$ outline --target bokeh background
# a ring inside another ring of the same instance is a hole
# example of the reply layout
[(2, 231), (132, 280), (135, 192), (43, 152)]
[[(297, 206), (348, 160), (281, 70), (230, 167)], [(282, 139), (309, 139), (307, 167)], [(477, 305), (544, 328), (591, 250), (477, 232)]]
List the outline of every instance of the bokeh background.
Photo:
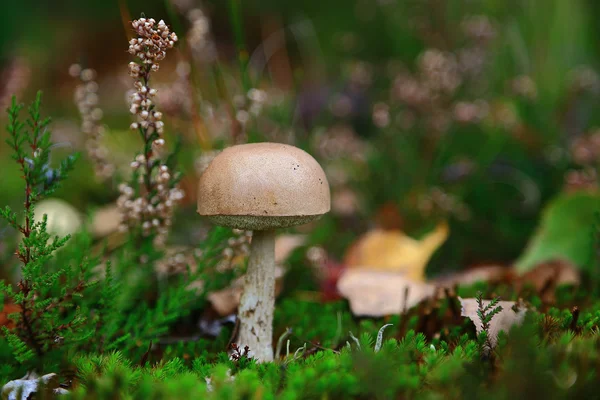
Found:
[[(126, 96), (133, 80), (127, 75), (129, 30), (126, 22), (143, 14), (168, 22), (182, 39), (155, 77), (171, 147), (180, 136), (184, 144), (180, 162), (186, 199), (178, 212), (171, 241), (191, 244), (200, 237), (195, 210), (195, 185), (205, 155), (235, 143), (267, 140), (291, 143), (306, 149), (324, 165), (332, 186), (333, 206), (331, 214), (310, 228), (312, 242), (321, 245), (335, 259), (342, 261), (349, 244), (368, 229), (402, 230), (417, 239), (442, 221), (448, 221), (451, 235), (427, 267), (429, 276), (485, 263), (509, 264), (523, 252), (549, 201), (565, 191), (595, 191), (597, 186), (597, 156), (600, 152), (598, 100), (600, 85), (598, 73), (600, 3), (594, 0), (364, 0), (325, 1), (227, 0), (150, 0), (4, 1), (0, 15), (0, 105), (4, 110), (13, 94), (28, 102), (39, 88), (44, 92), (45, 113), (52, 116), (54, 137), (61, 145), (56, 157), (76, 149), (84, 157), (64, 187), (56, 195), (87, 215), (116, 202), (118, 184), (140, 144), (128, 128), (131, 121)], [(93, 162), (86, 152), (86, 139), (74, 95), (79, 80), (68, 73), (73, 63), (95, 70), (106, 158), (117, 167), (107, 180), (95, 176)], [(6, 145), (0, 145), (0, 202), (19, 209), (21, 183)], [(6, 247), (10, 230), (0, 226)]]

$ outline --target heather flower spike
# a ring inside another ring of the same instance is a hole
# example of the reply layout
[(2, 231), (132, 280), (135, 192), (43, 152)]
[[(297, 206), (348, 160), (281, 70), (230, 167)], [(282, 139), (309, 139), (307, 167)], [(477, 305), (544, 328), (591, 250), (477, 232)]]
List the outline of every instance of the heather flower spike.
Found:
[(315, 159), (301, 149), (288, 145), (272, 143), (255, 143), (230, 147), (215, 157), (201, 177), (198, 186), (198, 213), (207, 216), (216, 224), (246, 230), (253, 230), (248, 267), (238, 313), (240, 323), (238, 343), (239, 348), (249, 347), (250, 355), (260, 362), (273, 361), (272, 337), (275, 288), (275, 268), (274, 255), (275, 229), (300, 225), (317, 219), (330, 210), (330, 194), (328, 182), (324, 172)]
[(158, 23), (152, 18), (142, 18), (132, 21), (132, 28), (139, 37), (129, 40), (129, 53), (138, 58), (139, 62), (129, 62), (129, 75), (135, 79), (134, 85), (135, 89), (130, 98), (130, 112), (138, 118), (130, 125), (131, 129), (139, 132), (144, 142), (144, 150), (130, 165), (137, 179), (138, 191), (132, 185), (121, 184), (119, 188), (121, 195), (117, 201), (122, 213), (121, 230), (129, 230), (133, 227), (141, 227), (143, 236), (155, 235), (155, 244), (163, 245), (172, 220), (173, 208), (183, 197), (183, 191), (176, 186), (177, 179), (175, 174), (158, 158), (166, 143), (162, 135), (164, 130), (163, 113), (157, 110), (154, 100), (157, 90), (149, 86), (150, 74), (159, 70), (159, 63), (165, 59), (168, 50), (172, 48), (178, 39), (162, 19)]
[(80, 79), (80, 83), (75, 90), (75, 102), (81, 116), (81, 131), (87, 136), (85, 145), (87, 154), (94, 166), (96, 176), (102, 180), (106, 180), (112, 177), (115, 171), (115, 166), (109, 161), (108, 156), (109, 152), (107, 148), (102, 145), (102, 139), (105, 129), (101, 122), (103, 115), (103, 111), (98, 105), (99, 100), (97, 92), (99, 87), (95, 80), (96, 72), (92, 69), (84, 69), (78, 64), (73, 64), (69, 69), (69, 74), (74, 77)]

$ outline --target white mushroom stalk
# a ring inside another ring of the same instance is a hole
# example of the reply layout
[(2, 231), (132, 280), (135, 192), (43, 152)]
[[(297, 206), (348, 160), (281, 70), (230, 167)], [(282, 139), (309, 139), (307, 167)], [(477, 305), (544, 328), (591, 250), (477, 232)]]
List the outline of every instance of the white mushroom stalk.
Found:
[(249, 354), (259, 362), (273, 361), (273, 320), (275, 289), (275, 266), (274, 257), (275, 229), (303, 224), (317, 219), (330, 210), (330, 194), (327, 179), (320, 165), (307, 153), (293, 146), (271, 143), (258, 143), (230, 147), (215, 157), (201, 177), (198, 188), (198, 213), (207, 216), (218, 225), (253, 231), (248, 267), (238, 313), (240, 323), (238, 347), (249, 346)]
[(244, 346), (248, 346), (254, 358), (264, 361), (273, 361), (272, 339), (273, 335), (273, 314), (275, 299), (275, 265), (274, 258), (275, 232), (271, 230), (254, 232), (251, 244), (251, 250), (244, 285), (244, 291), (241, 298), (238, 313), (240, 324), (239, 336), (238, 341)]

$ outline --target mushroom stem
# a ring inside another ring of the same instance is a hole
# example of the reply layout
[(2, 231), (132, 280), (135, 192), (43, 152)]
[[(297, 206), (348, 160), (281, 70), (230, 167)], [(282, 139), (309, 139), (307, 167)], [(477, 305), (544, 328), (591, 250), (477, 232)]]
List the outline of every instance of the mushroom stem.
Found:
[(272, 339), (275, 290), (275, 265), (274, 260), (275, 232), (271, 230), (253, 231), (250, 255), (244, 285), (244, 291), (241, 298), (238, 315), (240, 326), (238, 343), (239, 347), (249, 346), (250, 355), (259, 362), (266, 362), (273, 361)]

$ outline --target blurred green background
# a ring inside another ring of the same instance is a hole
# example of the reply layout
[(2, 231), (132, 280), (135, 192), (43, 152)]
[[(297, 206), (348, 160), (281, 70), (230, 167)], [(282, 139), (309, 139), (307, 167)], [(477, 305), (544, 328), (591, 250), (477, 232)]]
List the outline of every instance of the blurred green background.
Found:
[[(322, 245), (336, 258), (341, 260), (348, 245), (368, 228), (402, 229), (417, 238), (441, 220), (450, 220), (451, 236), (430, 265), (429, 274), (481, 263), (510, 263), (522, 252), (549, 200), (565, 189), (565, 175), (590, 167), (577, 164), (571, 154), (574, 141), (590, 134), (599, 123), (597, 70), (600, 48), (597, 21), (600, 16), (600, 2), (593, 0), (384, 0), (307, 1), (245, 0), (196, 1), (192, 0), (140, 1), (89, 0), (85, 1), (4, 1), (0, 15), (0, 97), (4, 108), (11, 92), (28, 101), (39, 88), (45, 92), (45, 112), (53, 116), (56, 139), (69, 145), (59, 151), (82, 150), (85, 139), (78, 131), (79, 117), (72, 96), (77, 83), (67, 72), (75, 61), (97, 71), (101, 105), (108, 128), (106, 144), (127, 163), (136, 148), (136, 139), (126, 132), (130, 121), (125, 95), (131, 83), (125, 72), (128, 61), (126, 21), (142, 14), (166, 21), (184, 39), (190, 30), (189, 10), (200, 7), (210, 20), (210, 32), (217, 51), (216, 61), (200, 63), (195, 71), (195, 89), (203, 101), (215, 107), (252, 87), (275, 88), (285, 93), (286, 103), (270, 107), (263, 115), (278, 132), (291, 129), (295, 143), (319, 156), (318, 149), (334, 128), (350, 129), (360, 144), (361, 156), (349, 155), (341, 144), (319, 158), (347, 175), (340, 185), (332, 184), (335, 198), (349, 193), (359, 206), (331, 213), (313, 232), (314, 242)], [(461, 84), (450, 94), (431, 99), (435, 106), (412, 106), (394, 96), (394, 87), (417, 76), (426, 87), (429, 83), (419, 68), (429, 49), (457, 60), (469, 55), (481, 57), (481, 71), (469, 79), (461, 69)], [(94, 181), (91, 163), (84, 158), (71, 180), (58, 194), (83, 212), (113, 202), (117, 195), (115, 187)], [(4, 145), (0, 145), (0, 204), (20, 205), (19, 178)], [(202, 152), (186, 115), (179, 124), (171, 123), (171, 134), (183, 134), (189, 145), (182, 156), (182, 169), (193, 183), (193, 163)], [(485, 104), (486, 116), (476, 123), (464, 123), (455, 115), (463, 104)], [(157, 81), (169, 87), (175, 80), (176, 63), (186, 56), (183, 45), (157, 75)], [(492, 28), (489, 39), (486, 32), (465, 34), (465, 21), (472, 17), (484, 17)], [(257, 128), (248, 132), (249, 141), (271, 139), (269, 132)], [(336, 113), (336, 98), (349, 104), (350, 112)], [(181, 215), (193, 214), (193, 189)], [(382, 109), (391, 123), (378, 124), (376, 109)], [(225, 139), (212, 137), (212, 148), (231, 144)], [(446, 118), (442, 128), (434, 128), (439, 112)], [(432, 212), (421, 199), (435, 203)], [(225, 79), (226, 96), (219, 79)], [(238, 67), (249, 60), (248, 69)], [(515, 82), (527, 83), (515, 89)]]

